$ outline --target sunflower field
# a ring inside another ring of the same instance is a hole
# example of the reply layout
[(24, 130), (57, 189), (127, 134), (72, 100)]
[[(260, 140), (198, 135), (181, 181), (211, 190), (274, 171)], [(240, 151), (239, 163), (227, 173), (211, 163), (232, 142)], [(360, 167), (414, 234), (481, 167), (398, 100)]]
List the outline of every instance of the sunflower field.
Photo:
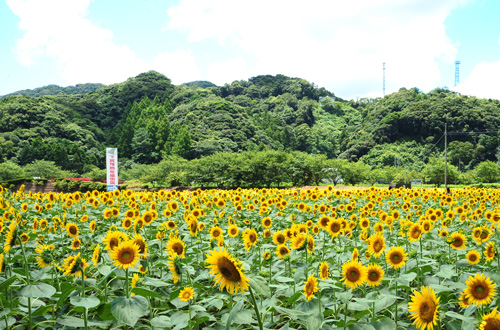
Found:
[(0, 189), (0, 329), (349, 329), (353, 330), (410, 329), (500, 329), (498, 286), (500, 282), (500, 255), (496, 252), (500, 242), (500, 189), (458, 188), (450, 196), (442, 189), (339, 189), (329, 187), (306, 189), (256, 189), (137, 192), (126, 190), (109, 192), (37, 193)]

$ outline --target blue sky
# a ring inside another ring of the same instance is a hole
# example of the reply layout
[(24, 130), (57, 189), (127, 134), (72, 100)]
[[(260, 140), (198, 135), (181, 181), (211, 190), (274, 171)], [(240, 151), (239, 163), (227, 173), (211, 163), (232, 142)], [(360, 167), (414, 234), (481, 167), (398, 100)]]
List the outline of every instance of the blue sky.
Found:
[(176, 84), (197, 80), (207, 80), (219, 85), (249, 78), (261, 74), (281, 74), (302, 78), (326, 88), (344, 99), (382, 96), (382, 63), (386, 61), (386, 95), (403, 87), (416, 87), (426, 92), (438, 87), (454, 88), (455, 60), (460, 60), (460, 85), (455, 89), (464, 94), (500, 99), (500, 0), (312, 0), (307, 2), (295, 0), (256, 0), (252, 1), (220, 0), (140, 0), (7, 0), (0, 2), (0, 95), (23, 89), (30, 89), (50, 84), (65, 86), (89, 82), (118, 83), (147, 70), (155, 70), (166, 75)]

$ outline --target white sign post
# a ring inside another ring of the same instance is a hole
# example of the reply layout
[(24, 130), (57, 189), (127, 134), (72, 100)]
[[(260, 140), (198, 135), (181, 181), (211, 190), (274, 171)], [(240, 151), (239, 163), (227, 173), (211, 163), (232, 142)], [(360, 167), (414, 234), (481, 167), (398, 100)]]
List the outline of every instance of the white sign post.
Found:
[(106, 159), (107, 181), (107, 191), (118, 190), (118, 161), (117, 148), (106, 148)]

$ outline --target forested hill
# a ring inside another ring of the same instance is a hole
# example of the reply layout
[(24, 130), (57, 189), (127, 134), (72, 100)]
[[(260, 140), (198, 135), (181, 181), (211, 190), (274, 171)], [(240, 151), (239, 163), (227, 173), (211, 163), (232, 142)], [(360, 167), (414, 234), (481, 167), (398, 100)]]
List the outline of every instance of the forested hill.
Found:
[(454, 134), (449, 137), (449, 156), (452, 163), (467, 169), (486, 159), (495, 160), (499, 143), (497, 132), (500, 126), (500, 101), (458, 95), (445, 89), (436, 89), (426, 94), (415, 88), (401, 90), (383, 98), (346, 101), (336, 97), (332, 92), (318, 87), (303, 79), (268, 75), (259, 76), (218, 87), (206, 81), (176, 86), (165, 76), (151, 70), (121, 83), (102, 87), (84, 94), (32, 96), (12, 95), (0, 101), (0, 161), (11, 161), (24, 165), (39, 159), (53, 160), (65, 169), (81, 173), (95, 165), (102, 168), (104, 164), (104, 147), (110, 146), (118, 147), (121, 161), (128, 159), (137, 163), (155, 163), (170, 155), (178, 155), (188, 159), (201, 157), (223, 151), (231, 152), (272, 149), (324, 154), (329, 158), (344, 158), (354, 161), (361, 160), (375, 168), (394, 164), (395, 158), (409, 168), (420, 169), (428, 158), (442, 152), (443, 144), (440, 140), (446, 123)]
[(87, 83), (83, 84), (78, 84), (74, 86), (61, 87), (57, 85), (49, 85), (42, 87), (36, 88), (32, 90), (30, 89), (22, 90), (5, 95), (0, 96), (0, 100), (1, 99), (14, 95), (32, 96), (37, 97), (47, 95), (72, 94), (82, 94), (92, 92), (97, 90), (105, 86), (104, 84), (96, 83)]

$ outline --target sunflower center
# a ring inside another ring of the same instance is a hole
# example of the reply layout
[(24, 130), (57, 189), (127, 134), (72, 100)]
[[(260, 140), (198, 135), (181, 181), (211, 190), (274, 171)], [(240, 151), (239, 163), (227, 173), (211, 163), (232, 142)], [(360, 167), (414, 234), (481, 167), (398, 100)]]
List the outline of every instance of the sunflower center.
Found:
[(127, 264), (131, 263), (134, 259), (134, 253), (128, 250), (124, 250), (119, 256), (119, 261), (123, 264)]
[(434, 319), (436, 309), (436, 305), (433, 300), (427, 299), (421, 303), (419, 311), (419, 318), (425, 323), (431, 323)]
[(117, 238), (114, 237), (110, 239), (109, 244), (110, 249), (114, 249), (117, 245), (118, 247), (119, 242)]
[(470, 261), (476, 261), (477, 260), (477, 256), (473, 254), (474, 255), (470, 255), (469, 258)]
[(139, 246), (139, 253), (142, 254), (145, 252), (146, 247), (145, 242), (140, 239), (138, 239), (133, 242)]
[(241, 277), (239, 272), (233, 262), (225, 257), (222, 257), (218, 260), (217, 265), (220, 272), (227, 281), (233, 282), (237, 282), (241, 280)]
[(283, 244), (285, 241), (285, 237), (283, 235), (279, 235), (278, 237), (277, 235), (277, 241), (279, 244)]
[(182, 244), (176, 243), (172, 246), (172, 250), (178, 255), (182, 255), (183, 251), (183, 247)]
[(491, 318), (484, 321), (486, 322), (486, 323), (483, 328), (485, 330), (493, 330), (500, 329), (500, 319), (496, 318)]
[(399, 263), (401, 259), (399, 255), (397, 254), (395, 254), (391, 256), (391, 259), (393, 263)]
[(218, 230), (214, 230), (212, 235), (214, 236), (212, 237), (219, 237), (220, 236), (220, 232)]
[(314, 283), (310, 282), (308, 282), (306, 286), (306, 291), (307, 295), (312, 295), (314, 292)]
[(248, 237), (249, 241), (252, 242), (252, 243), (256, 241), (256, 239), (257, 239), (255, 234), (251, 233)]
[(459, 238), (455, 238), (452, 244), (456, 247), (458, 247), (462, 246), (462, 240)]
[(480, 283), (478, 284), (476, 284), (471, 291), (475, 299), (483, 299), (489, 296), (489, 292), (488, 288)]
[(331, 228), (333, 232), (338, 232), (340, 230), (340, 226), (337, 224), (333, 224)]
[(377, 281), (379, 279), (379, 275), (378, 272), (374, 271), (373, 271), (369, 273), (369, 279), (372, 281)]
[(346, 273), (346, 277), (349, 281), (353, 282), (357, 281), (360, 277), (360, 274), (358, 270), (353, 268), (353, 269), (348, 270)]
[(72, 226), (69, 228), (69, 231), (71, 235), (76, 235), (77, 233), (77, 231), (76, 227)]

